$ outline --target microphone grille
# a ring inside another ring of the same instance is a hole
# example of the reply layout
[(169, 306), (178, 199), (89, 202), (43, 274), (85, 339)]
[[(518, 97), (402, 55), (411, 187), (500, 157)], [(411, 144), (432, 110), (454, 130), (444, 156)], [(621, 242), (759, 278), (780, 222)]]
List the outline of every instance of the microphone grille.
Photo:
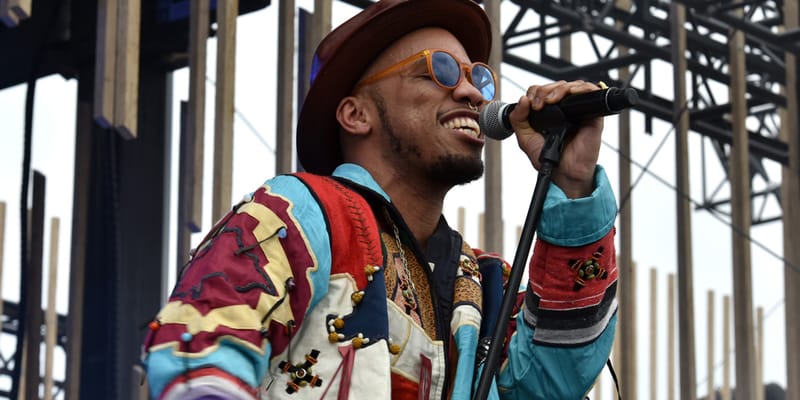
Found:
[(514, 132), (505, 126), (502, 115), (507, 104), (495, 101), (488, 104), (482, 109), (479, 118), (479, 125), (482, 133), (486, 136), (496, 140), (503, 140), (509, 136)]

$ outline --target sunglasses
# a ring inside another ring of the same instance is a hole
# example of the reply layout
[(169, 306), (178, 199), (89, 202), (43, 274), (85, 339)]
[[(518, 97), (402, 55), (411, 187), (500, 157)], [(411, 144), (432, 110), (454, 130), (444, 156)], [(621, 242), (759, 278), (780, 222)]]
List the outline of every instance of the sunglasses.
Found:
[(456, 88), (466, 74), (468, 81), (479, 90), (486, 101), (493, 101), (496, 91), (496, 77), (494, 72), (487, 64), (480, 62), (475, 62), (471, 64), (465, 64), (458, 62), (452, 54), (444, 50), (425, 49), (393, 65), (362, 80), (356, 85), (354, 90), (390, 76), (398, 72), (403, 67), (425, 57), (427, 64), (427, 72), (436, 84), (443, 88), (451, 90)]

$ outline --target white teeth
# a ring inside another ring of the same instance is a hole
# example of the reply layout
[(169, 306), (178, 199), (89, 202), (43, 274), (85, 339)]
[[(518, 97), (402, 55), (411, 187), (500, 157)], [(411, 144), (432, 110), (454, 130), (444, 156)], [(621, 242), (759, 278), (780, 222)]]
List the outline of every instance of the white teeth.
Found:
[(455, 129), (463, 132), (475, 138), (479, 137), (480, 133), (480, 129), (478, 123), (474, 119), (463, 117), (458, 117), (448, 121), (443, 124), (444, 127), (450, 129)]

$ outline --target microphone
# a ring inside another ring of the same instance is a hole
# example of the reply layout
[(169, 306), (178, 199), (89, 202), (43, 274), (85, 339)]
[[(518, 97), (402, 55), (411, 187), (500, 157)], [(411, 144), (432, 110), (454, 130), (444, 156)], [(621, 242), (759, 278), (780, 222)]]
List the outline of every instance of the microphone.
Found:
[[(535, 130), (542, 132), (553, 125), (565, 122), (576, 123), (602, 116), (613, 115), (638, 104), (638, 93), (632, 88), (622, 89), (612, 87), (594, 91), (571, 95), (563, 99), (559, 103), (547, 105), (541, 111), (531, 111), (528, 116), (528, 121)], [(481, 131), (488, 137), (498, 140), (502, 140), (510, 136), (513, 132), (508, 116), (515, 107), (516, 103), (509, 104), (498, 102), (491, 102), (482, 109), (479, 118), (479, 124)]]

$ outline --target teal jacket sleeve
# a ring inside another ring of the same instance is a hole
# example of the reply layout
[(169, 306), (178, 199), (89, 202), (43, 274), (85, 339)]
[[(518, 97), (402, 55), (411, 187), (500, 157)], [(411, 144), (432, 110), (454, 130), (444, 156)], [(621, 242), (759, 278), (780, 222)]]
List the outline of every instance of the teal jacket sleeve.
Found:
[(595, 189), (591, 196), (577, 200), (568, 199), (560, 189), (551, 184), (545, 203), (537, 240), (529, 268), (529, 281), (514, 325), (516, 329), (509, 342), (507, 354), (498, 377), (499, 394), (502, 399), (583, 399), (601, 371), (609, 355), (614, 336), (617, 304), (616, 299), (617, 275), (614, 244), (614, 223), (616, 216), (616, 201), (607, 178), (602, 168), (598, 166), (595, 175)]
[(151, 396), (155, 399), (167, 397), (186, 399), (200, 398), (204, 396), (238, 399), (257, 398), (257, 390), (268, 369), (271, 354), (279, 354), (288, 344), (286, 321), (302, 324), (304, 316), (326, 294), (330, 269), (330, 243), (323, 214), (318, 204), (303, 183), (291, 176), (280, 176), (270, 180), (236, 206), (215, 226), (193, 254), (192, 258), (182, 272), (166, 304), (151, 323), (143, 348), (143, 355)]

